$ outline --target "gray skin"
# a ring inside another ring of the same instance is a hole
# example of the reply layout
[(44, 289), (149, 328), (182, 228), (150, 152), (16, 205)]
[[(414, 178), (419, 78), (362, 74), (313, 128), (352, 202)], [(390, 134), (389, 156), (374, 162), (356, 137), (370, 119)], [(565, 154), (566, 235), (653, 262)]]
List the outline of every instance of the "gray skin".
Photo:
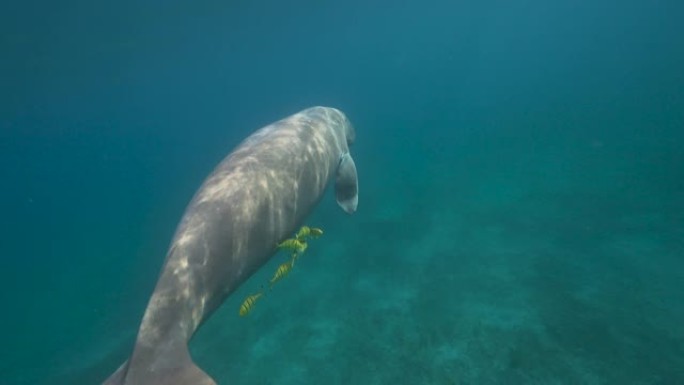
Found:
[(144, 314), (132, 355), (120, 368), (105, 381), (104, 385), (216, 385), (215, 381), (194, 364), (189, 354), (187, 344), (200, 325), (215, 311), (232, 292), (275, 254), (278, 243), (292, 236), (321, 199), (330, 179), (335, 177), (335, 193), (338, 204), (348, 213), (356, 212), (358, 200), (358, 185), (356, 167), (349, 153), (349, 145), (354, 141), (355, 131), (344, 114), (334, 108), (312, 107), (258, 130), (246, 139), (216, 167), (203, 183), (187, 207), (170, 246), (160, 277)]

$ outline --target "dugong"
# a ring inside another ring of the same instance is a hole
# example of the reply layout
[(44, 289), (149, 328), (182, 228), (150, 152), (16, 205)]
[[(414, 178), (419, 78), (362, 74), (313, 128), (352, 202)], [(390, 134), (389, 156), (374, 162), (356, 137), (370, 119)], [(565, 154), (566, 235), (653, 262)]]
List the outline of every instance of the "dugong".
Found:
[(248, 137), (223, 160), (204, 181), (187, 207), (173, 237), (159, 278), (143, 316), (132, 353), (128, 360), (105, 381), (104, 385), (217, 385), (213, 379), (192, 362), (187, 344), (196, 331), (238, 286), (259, 269), (276, 251), (276, 245), (293, 234), (321, 199), (330, 180), (334, 177), (336, 201), (347, 214), (355, 213), (358, 202), (358, 183), (355, 163), (349, 152), (349, 146), (355, 141), (355, 131), (345, 114), (334, 108), (312, 107), (260, 129)]

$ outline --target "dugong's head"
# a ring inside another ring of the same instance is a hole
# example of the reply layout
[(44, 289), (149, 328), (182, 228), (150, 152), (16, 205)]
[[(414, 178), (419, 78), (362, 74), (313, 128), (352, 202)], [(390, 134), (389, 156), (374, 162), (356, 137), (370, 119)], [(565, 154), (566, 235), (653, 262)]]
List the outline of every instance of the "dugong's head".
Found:
[(356, 133), (354, 127), (344, 113), (334, 108), (328, 108), (329, 112), (328, 117), (338, 135), (342, 136), (340, 146), (342, 147), (337, 168), (335, 184), (335, 192), (338, 205), (346, 212), (351, 214), (356, 211), (358, 204), (358, 178), (355, 163), (349, 151), (349, 146), (353, 144), (356, 138)]
[(337, 111), (342, 115), (341, 128), (344, 135), (346, 139), (347, 145), (350, 146), (355, 142), (356, 136), (355, 128), (345, 115), (341, 111)]
[(321, 119), (327, 129), (331, 130), (333, 140), (330, 144), (336, 149), (335, 159), (331, 159), (334, 163), (330, 166), (335, 167), (335, 194), (338, 205), (346, 212), (351, 214), (356, 211), (358, 204), (358, 181), (355, 163), (349, 152), (349, 146), (353, 144), (356, 138), (355, 128), (343, 112), (335, 108), (316, 106), (300, 112), (310, 118)]
[(317, 116), (326, 122), (328, 127), (334, 131), (336, 139), (339, 141), (340, 151), (344, 152), (348, 151), (348, 146), (352, 145), (356, 138), (355, 129), (345, 114), (336, 108), (319, 106), (310, 108), (304, 111), (305, 114), (311, 116)]

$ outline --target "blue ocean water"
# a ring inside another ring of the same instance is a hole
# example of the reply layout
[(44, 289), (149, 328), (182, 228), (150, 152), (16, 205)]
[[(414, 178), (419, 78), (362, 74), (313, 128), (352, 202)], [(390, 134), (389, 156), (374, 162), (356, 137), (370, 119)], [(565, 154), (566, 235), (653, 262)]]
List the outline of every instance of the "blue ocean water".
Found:
[(124, 1), (107, 3), (26, 1), (0, 5), (0, 210), (0, 279), (2, 348), (0, 352), (0, 384), (99, 384), (126, 359), (176, 224), (196, 188), (216, 163), (253, 130), (312, 105), (334, 106), (346, 112), (358, 131), (353, 153), (360, 175), (359, 211), (351, 217), (341, 212), (328, 195), (308, 222), (326, 230), (279, 287), (244, 319), (236, 316), (241, 299), (267, 279), (280, 260), (276, 257), (231, 297), (197, 334), (190, 347), (196, 362), (222, 384), (684, 384), (684, 30), (682, 1), (477, 1), (321, 2)]

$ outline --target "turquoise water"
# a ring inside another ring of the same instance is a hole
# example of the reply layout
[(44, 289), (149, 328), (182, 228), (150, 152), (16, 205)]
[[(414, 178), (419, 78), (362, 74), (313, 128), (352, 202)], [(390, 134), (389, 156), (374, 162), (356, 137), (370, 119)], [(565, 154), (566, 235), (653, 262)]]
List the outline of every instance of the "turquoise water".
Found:
[(607, 1), (435, 2), (239, 2), (120, 2), (109, 4), (71, 1), (1, 5), (0, 194), (0, 277), (2, 348), (0, 352), (0, 384), (99, 384), (127, 357), (175, 226), (192, 194), (214, 165), (253, 130), (311, 105), (330, 105), (344, 110), (357, 128), (357, 142), (352, 150), (360, 174), (359, 212), (347, 217), (328, 195), (308, 222), (325, 230), (285, 279), (244, 318), (236, 316), (240, 301), (266, 280), (285, 256), (277, 256), (228, 300), (195, 336), (190, 349), (197, 363), (222, 384), (684, 384), (684, 52), (683, 2), (626, 1), (617, 6)]

